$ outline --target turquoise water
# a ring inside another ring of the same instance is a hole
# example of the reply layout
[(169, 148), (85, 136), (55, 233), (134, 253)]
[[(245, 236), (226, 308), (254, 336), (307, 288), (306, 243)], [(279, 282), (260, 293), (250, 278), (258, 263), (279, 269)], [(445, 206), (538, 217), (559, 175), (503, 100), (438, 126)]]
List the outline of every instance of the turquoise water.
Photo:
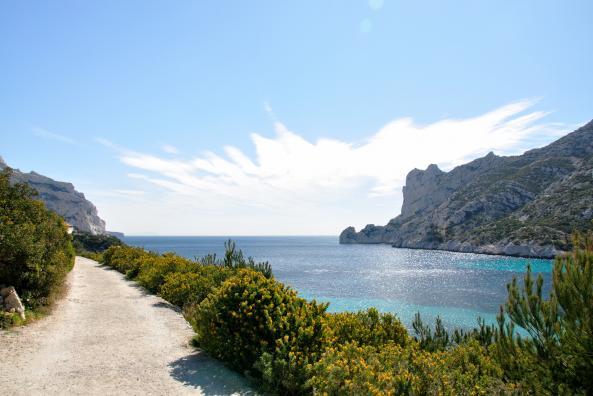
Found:
[[(329, 302), (329, 311), (347, 311), (376, 307), (381, 310), (396, 313), (408, 327), (418, 310), (427, 321), (432, 321), (439, 314), (447, 327), (474, 327), (478, 316), (493, 324), (500, 305), (506, 298), (506, 285), (515, 276), (522, 276), (530, 262), (534, 271), (543, 274), (545, 288), (549, 287), (552, 264), (550, 260), (529, 259), (461, 253), (407, 249), (398, 249), (385, 245), (339, 245), (336, 237), (231, 237), (245, 253), (259, 261), (270, 261), (276, 278), (294, 288), (305, 298)], [(171, 251), (189, 258), (200, 257), (209, 253), (224, 254), (224, 243), (229, 237), (125, 237), (125, 243), (160, 252)]]

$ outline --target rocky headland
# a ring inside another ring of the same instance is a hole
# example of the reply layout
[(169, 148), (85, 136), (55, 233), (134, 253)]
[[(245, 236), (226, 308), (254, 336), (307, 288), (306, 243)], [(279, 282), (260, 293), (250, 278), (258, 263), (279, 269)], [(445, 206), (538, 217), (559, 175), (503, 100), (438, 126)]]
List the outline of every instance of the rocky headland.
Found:
[(504, 157), (492, 153), (444, 173), (434, 164), (423, 170), (414, 169), (407, 176), (403, 194), (403, 203), (400, 215), (392, 219), (384, 226), (368, 225), (358, 232), (352, 226), (343, 230), (340, 236), (340, 244), (390, 244), (395, 247), (429, 249), (518, 256), (550, 258), (569, 248), (571, 232), (591, 230), (593, 215), (593, 121), (545, 147), (528, 151), (521, 155)]
[[(105, 221), (100, 218), (96, 206), (85, 198), (84, 194), (77, 191), (71, 183), (57, 181), (50, 178), (34, 172), (26, 173), (22, 172), (17, 169), (13, 169), (11, 181), (15, 183), (22, 183), (27, 184), (37, 191), (40, 199), (44, 202), (47, 208), (61, 216), (78, 231), (89, 233), (96, 235), (106, 233), (105, 225)], [(8, 166), (0, 156), (0, 170)]]

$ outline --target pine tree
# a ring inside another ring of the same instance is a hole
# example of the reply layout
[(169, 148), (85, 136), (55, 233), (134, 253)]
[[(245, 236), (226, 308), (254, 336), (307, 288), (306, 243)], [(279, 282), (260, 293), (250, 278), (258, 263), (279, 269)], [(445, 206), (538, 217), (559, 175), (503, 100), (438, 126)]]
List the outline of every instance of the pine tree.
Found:
[[(567, 394), (593, 394), (593, 247), (590, 237), (582, 241), (577, 236), (574, 243), (575, 249), (570, 255), (558, 257), (554, 264), (552, 279), (552, 290), (548, 299), (543, 293), (543, 279), (540, 274), (535, 282), (530, 267), (524, 278), (522, 289), (515, 278), (508, 286), (508, 298), (498, 317), (499, 327), (497, 335), (497, 355), (509, 379), (523, 381), (531, 391), (538, 393)], [(520, 336), (515, 329), (521, 327), (530, 336)]]

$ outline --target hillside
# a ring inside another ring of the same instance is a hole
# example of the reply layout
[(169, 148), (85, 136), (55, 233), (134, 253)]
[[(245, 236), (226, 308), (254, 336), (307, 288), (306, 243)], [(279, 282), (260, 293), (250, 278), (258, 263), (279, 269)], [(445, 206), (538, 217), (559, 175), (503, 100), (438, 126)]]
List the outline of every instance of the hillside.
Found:
[(414, 169), (408, 174), (403, 192), (404, 199), (400, 215), (392, 219), (384, 226), (368, 225), (358, 232), (352, 227), (347, 228), (340, 234), (340, 243), (387, 243), (397, 247), (432, 249), (536, 257), (551, 257), (568, 247), (571, 231), (591, 229), (593, 215), (593, 121), (545, 147), (528, 151), (518, 156), (500, 157), (492, 153), (444, 173), (434, 164), (423, 170)]
[[(78, 231), (94, 234), (106, 234), (105, 223), (98, 215), (97, 209), (91, 202), (87, 200), (83, 194), (75, 190), (74, 186), (70, 183), (60, 182), (34, 172), (26, 173), (21, 172), (17, 169), (13, 169), (12, 181), (16, 183), (24, 183), (29, 185), (39, 193), (39, 197), (49, 209), (60, 215)], [(0, 170), (7, 166), (7, 165), (0, 156)]]

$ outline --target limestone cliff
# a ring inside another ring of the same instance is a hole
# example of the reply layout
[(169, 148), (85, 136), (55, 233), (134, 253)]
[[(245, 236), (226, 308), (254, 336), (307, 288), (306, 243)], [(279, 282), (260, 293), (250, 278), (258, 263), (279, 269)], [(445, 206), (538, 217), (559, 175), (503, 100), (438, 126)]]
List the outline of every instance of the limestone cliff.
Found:
[[(16, 183), (23, 183), (27, 184), (33, 188), (39, 193), (39, 197), (45, 204), (47, 208), (55, 212), (61, 216), (77, 230), (94, 234), (105, 234), (105, 223), (98, 215), (97, 209), (91, 202), (87, 200), (83, 194), (75, 190), (74, 186), (70, 183), (56, 181), (52, 179), (34, 172), (26, 173), (21, 172), (17, 169), (13, 169), (12, 181)], [(0, 156), (0, 169), (7, 166)]]
[(492, 153), (445, 173), (435, 165), (430, 165), (425, 171), (414, 169), (408, 174), (403, 192), (404, 199), (400, 215), (391, 220), (384, 226), (368, 225), (358, 232), (352, 227), (347, 228), (340, 234), (340, 243), (387, 243), (397, 247), (421, 248), (538, 257), (550, 257), (569, 246), (571, 231), (591, 229), (593, 213), (593, 121), (544, 148), (531, 150), (519, 156), (499, 157)]

